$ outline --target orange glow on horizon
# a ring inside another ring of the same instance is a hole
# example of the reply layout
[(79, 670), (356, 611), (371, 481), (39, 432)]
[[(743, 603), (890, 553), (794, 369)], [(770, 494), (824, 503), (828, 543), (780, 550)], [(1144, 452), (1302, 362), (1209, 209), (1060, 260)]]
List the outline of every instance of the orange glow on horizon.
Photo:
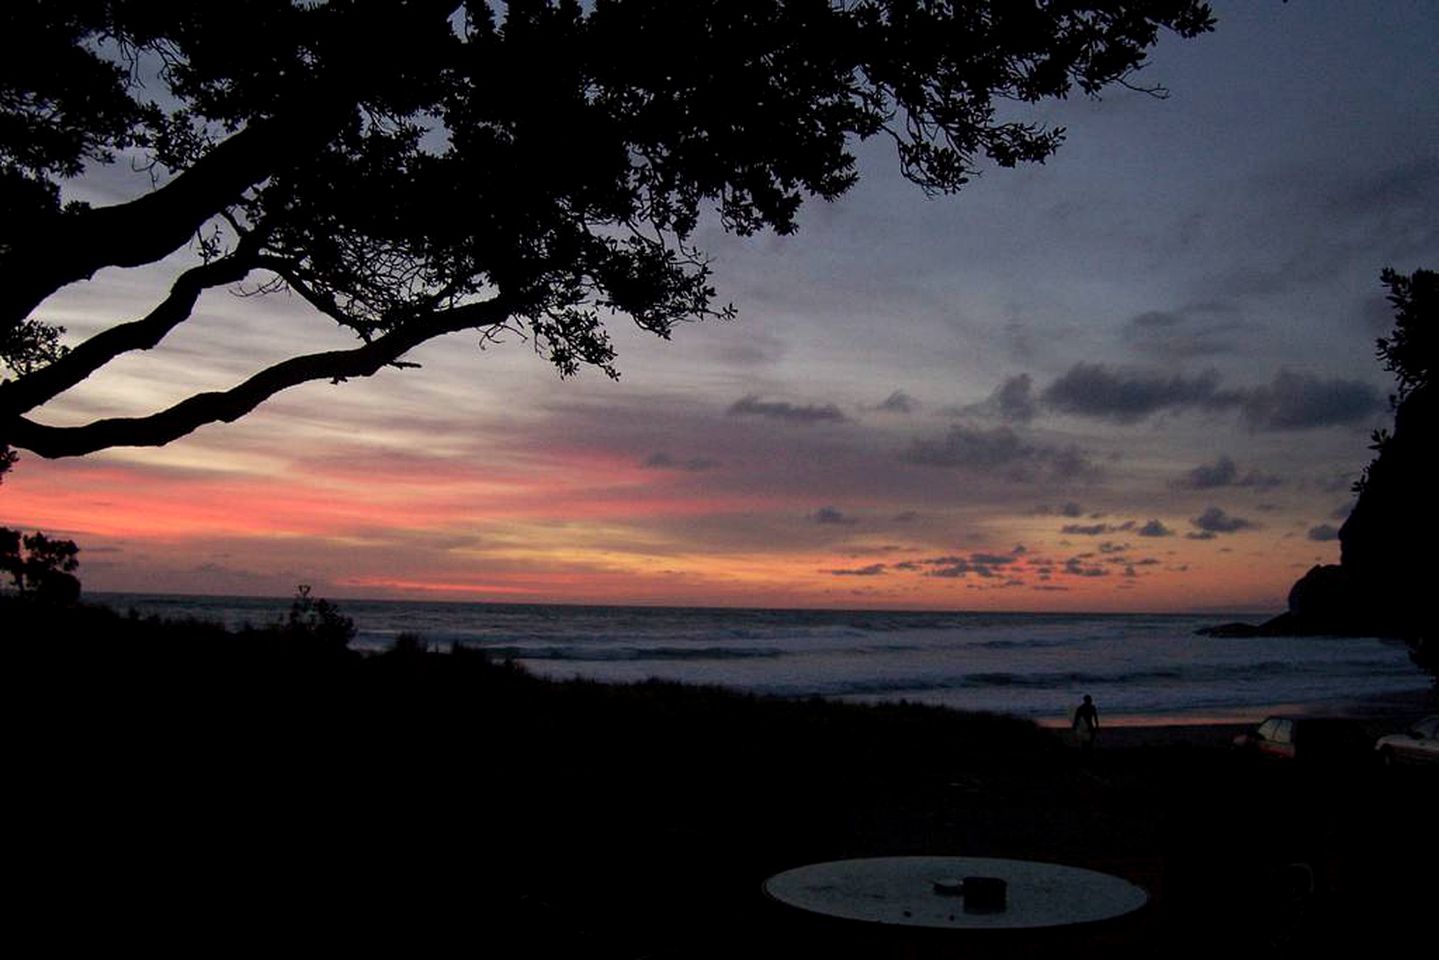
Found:
[[(0, 524), (43, 530), (82, 543), (82, 577), (90, 590), (129, 589), (125, 584), (179, 583), (181, 593), (203, 565), (272, 570), (280, 556), (291, 566), (314, 569), (335, 595), (561, 602), (743, 606), (1103, 612), (1281, 608), (1285, 591), (1311, 560), (1312, 545), (1242, 535), (1223, 544), (1265, 548), (1264, 559), (1251, 565), (1219, 554), (1219, 545), (1176, 537), (1129, 546), (1120, 558), (1063, 539), (1028, 516), (987, 519), (984, 540), (999, 555), (1022, 539), (1029, 549), (990, 572), (943, 578), (912, 560), (956, 552), (945, 528), (904, 530), (904, 547), (853, 534), (849, 527), (815, 525), (811, 497), (708, 493), (692, 475), (648, 469), (616, 458), (550, 452), (526, 464), (492, 468), (448, 462), (369, 485), (359, 467), (332, 460), (293, 476), (139, 467), (120, 460), (27, 464), (5, 480)], [(734, 544), (706, 543), (691, 523), (745, 531)], [(86, 545), (106, 545), (122, 559), (84, 565)], [(161, 571), (153, 581), (125, 570), (131, 558)], [(848, 553), (825, 546), (826, 539), (851, 542)], [(1087, 577), (1065, 568), (1081, 556)], [(791, 543), (785, 530), (809, 539)], [(1122, 558), (1144, 556), (1137, 567)]]

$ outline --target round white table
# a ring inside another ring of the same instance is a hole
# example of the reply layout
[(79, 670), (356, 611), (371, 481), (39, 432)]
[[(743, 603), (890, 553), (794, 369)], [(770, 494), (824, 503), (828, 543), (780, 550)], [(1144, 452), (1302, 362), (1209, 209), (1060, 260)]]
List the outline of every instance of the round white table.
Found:
[[(1036, 931), (1116, 919), (1144, 907), (1149, 897), (1143, 889), (1123, 879), (1096, 871), (1058, 864), (1014, 859), (910, 856), (842, 860), (807, 865), (776, 874), (763, 883), (766, 895), (783, 904), (823, 916), (887, 925), (974, 931)], [(991, 877), (1006, 881), (1005, 905), (1000, 909), (966, 908), (965, 898), (951, 891), (966, 877)]]

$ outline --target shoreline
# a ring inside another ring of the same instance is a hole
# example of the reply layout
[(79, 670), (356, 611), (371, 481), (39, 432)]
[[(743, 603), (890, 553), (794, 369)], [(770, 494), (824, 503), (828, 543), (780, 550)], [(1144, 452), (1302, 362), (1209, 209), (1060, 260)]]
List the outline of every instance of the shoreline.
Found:
[[(1439, 710), (1439, 694), (1432, 688), (1353, 699), (1294, 704), (1277, 704), (1261, 707), (1188, 712), (1174, 715), (1151, 714), (1102, 716), (1097, 748), (1115, 750), (1164, 747), (1208, 748), (1228, 748), (1237, 734), (1251, 730), (1267, 716), (1285, 714), (1340, 717), (1359, 721), (1372, 736), (1401, 731), (1414, 721)], [(1062, 718), (1045, 718), (1036, 722), (1037, 726), (1056, 735), (1066, 746), (1077, 747), (1068, 735), (1069, 723)]]
[[(1400, 725), (1439, 710), (1439, 692), (1432, 686), (1361, 697), (1302, 702), (1276, 703), (1181, 711), (1170, 713), (1104, 713), (1101, 706), (1101, 722), (1104, 729), (1133, 729), (1254, 726), (1268, 716), (1282, 714), (1337, 717), (1379, 723), (1396, 723)], [(1068, 730), (1069, 719), (1060, 715), (1033, 719), (1037, 726), (1051, 730)]]

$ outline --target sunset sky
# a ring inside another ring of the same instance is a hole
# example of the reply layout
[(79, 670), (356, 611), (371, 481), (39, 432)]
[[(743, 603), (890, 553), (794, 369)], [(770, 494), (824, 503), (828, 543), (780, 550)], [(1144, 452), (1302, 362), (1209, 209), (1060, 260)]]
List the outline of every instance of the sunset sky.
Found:
[[(1216, 2), (1217, 31), (1192, 41), (1165, 38), (1140, 78), (1171, 90), (1166, 100), (1123, 90), (1034, 109), (1033, 118), (1069, 129), (1061, 152), (1044, 166), (988, 172), (956, 196), (930, 199), (899, 177), (891, 149), (877, 142), (860, 146), (863, 182), (837, 203), (808, 205), (797, 236), (738, 239), (702, 228), (721, 300), (739, 308), (737, 321), (687, 324), (667, 343), (615, 322), (621, 380), (590, 370), (566, 382), (519, 340), (480, 350), (475, 335), (450, 336), (411, 355), (424, 369), (385, 371), (370, 380), (293, 388), (234, 425), (211, 425), (168, 447), (49, 462), (26, 454), (0, 487), (0, 524), (76, 539), (86, 590), (287, 596), (302, 581), (324, 596), (552, 602), (1096, 611), (1281, 610), (1289, 585), (1312, 564), (1338, 560), (1336, 539), (1373, 429), (1388, 424), (1389, 379), (1374, 359), (1374, 340), (1391, 326), (1379, 270), (1439, 268), (1439, 4), (1428, 1), (1281, 2)], [(43, 412), (48, 423), (147, 412), (199, 389), (220, 389), (291, 353), (351, 345), (331, 323), (282, 293), (256, 299), (217, 289), (160, 349), (120, 360)], [(107, 270), (48, 301), (37, 315), (68, 327), (70, 342), (146, 311), (187, 259), (177, 256), (151, 269)], [(71, 186), (72, 195), (101, 203), (132, 195), (148, 181), (123, 161)]]

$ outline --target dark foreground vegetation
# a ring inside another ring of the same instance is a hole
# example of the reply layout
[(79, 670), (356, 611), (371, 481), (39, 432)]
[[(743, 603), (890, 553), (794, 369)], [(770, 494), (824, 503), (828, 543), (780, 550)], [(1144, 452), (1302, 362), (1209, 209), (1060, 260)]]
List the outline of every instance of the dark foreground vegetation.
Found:
[(627, 686), (545, 681), (471, 650), (431, 651), (415, 636), (368, 658), (348, 649), (344, 616), (307, 598), (287, 624), (230, 634), (210, 624), (149, 621), (94, 607), (54, 608), (11, 598), (3, 601), (5, 700), (11, 708), (8, 773), (11, 916), (52, 951), (143, 943), (149, 952), (207, 954), (218, 949), (327, 950), (356, 946), (406, 956), (462, 950), (480, 956), (671, 957), (947, 954), (955, 945), (808, 923), (765, 901), (760, 884), (771, 873), (811, 861), (874, 855), (935, 854), (1036, 858), (1096, 868), (1129, 878), (1152, 892), (1152, 905), (1130, 925), (1056, 943), (1019, 945), (1030, 953), (1091, 949), (1113, 956), (1310, 954), (1319, 944), (1384, 950), (1427, 928), (1435, 888), (1434, 784), (1423, 777), (1243, 762), (1217, 733), (1211, 744), (1103, 747), (1090, 756), (1024, 721), (908, 705), (870, 707), (768, 699), (662, 682)]

